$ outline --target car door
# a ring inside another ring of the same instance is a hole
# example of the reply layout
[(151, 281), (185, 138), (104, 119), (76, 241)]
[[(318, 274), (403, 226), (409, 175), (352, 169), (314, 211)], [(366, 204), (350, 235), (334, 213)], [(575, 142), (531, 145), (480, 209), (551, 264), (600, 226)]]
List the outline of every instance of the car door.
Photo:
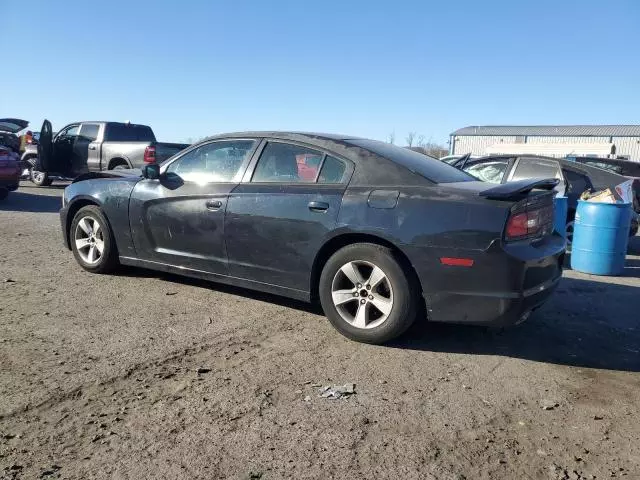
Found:
[(570, 169), (565, 167), (563, 169), (563, 174), (567, 182), (567, 190), (566, 195), (568, 199), (569, 208), (573, 210), (577, 209), (577, 203), (582, 193), (587, 190), (594, 188), (588, 176), (580, 171)]
[(329, 232), (335, 227), (343, 194), (354, 167), (351, 162), (315, 148), (301, 144), (276, 140), (264, 141), (260, 152), (255, 157), (242, 182), (230, 193), (225, 221), (225, 231), (230, 275), (300, 291), (308, 291), (310, 274), (314, 257)]
[(129, 208), (131, 231), (138, 259), (223, 275), (227, 273), (227, 257), (224, 236), (224, 219), (228, 196), (240, 180), (258, 143), (255, 138), (213, 141), (195, 146), (161, 167), (160, 179), (144, 179), (137, 183), (132, 193)]
[(92, 171), (100, 171), (100, 142), (98, 142), (100, 131), (100, 124), (96, 123), (82, 123), (80, 129), (79, 135), (74, 148), (74, 169), (80, 169)]
[(67, 176), (72, 176), (73, 168), (76, 165), (74, 147), (78, 136), (80, 124), (73, 124), (65, 127), (57, 134), (53, 140), (52, 159), (52, 166), (48, 171), (51, 173), (58, 173)]

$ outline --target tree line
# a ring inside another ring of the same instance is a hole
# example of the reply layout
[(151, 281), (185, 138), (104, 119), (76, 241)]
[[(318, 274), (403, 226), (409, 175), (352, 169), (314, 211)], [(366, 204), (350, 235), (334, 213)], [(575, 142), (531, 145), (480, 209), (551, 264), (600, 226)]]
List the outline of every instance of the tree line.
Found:
[[(431, 138), (427, 139), (424, 135), (419, 134), (414, 131), (410, 131), (405, 138), (406, 145), (405, 148), (427, 155), (438, 158), (448, 155), (448, 149), (445, 145), (436, 143)], [(391, 132), (387, 137), (387, 143), (395, 144), (396, 137), (395, 132)]]

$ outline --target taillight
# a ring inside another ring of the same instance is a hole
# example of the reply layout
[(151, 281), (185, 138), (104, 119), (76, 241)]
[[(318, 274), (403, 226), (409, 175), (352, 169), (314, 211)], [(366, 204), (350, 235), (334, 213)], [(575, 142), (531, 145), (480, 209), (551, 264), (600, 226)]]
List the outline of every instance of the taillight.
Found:
[(551, 195), (546, 195), (539, 199), (526, 200), (514, 206), (507, 222), (505, 230), (505, 240), (510, 241), (539, 237), (551, 233), (553, 226), (553, 201)]
[(145, 149), (143, 159), (144, 163), (155, 163), (156, 161), (156, 150), (155, 146), (147, 146)]

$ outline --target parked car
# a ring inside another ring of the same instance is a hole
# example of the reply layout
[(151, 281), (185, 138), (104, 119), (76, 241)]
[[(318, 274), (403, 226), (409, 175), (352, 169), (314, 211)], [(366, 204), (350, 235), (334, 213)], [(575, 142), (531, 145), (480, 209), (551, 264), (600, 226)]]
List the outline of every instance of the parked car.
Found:
[(20, 147), (20, 140), (17, 133), (27, 127), (29, 123), (28, 121), (14, 118), (0, 118), (0, 146), (3, 146), (17, 153)]
[(627, 160), (589, 157), (568, 157), (567, 160), (606, 170), (629, 177), (640, 178), (640, 162), (635, 162)]
[[(572, 240), (575, 213), (580, 195), (587, 190), (600, 190), (612, 187), (623, 182), (628, 178), (612, 172), (591, 166), (562, 159), (548, 157), (528, 155), (524, 156), (502, 155), (496, 155), (472, 159), (467, 157), (462, 157), (455, 162), (454, 166), (483, 181), (496, 184), (503, 184), (511, 181), (529, 178), (544, 178), (549, 177), (562, 179), (566, 187), (565, 192), (568, 199), (567, 239), (570, 244)], [(640, 185), (634, 184), (634, 192), (635, 196), (634, 209), (636, 214), (640, 213)], [(635, 235), (638, 230), (637, 214), (632, 221), (629, 235)]]
[[(553, 229), (553, 189), (558, 180), (525, 180), (492, 187), (436, 159), (387, 143), (345, 136), (280, 132), (231, 134), (212, 137), (194, 145), (160, 165), (145, 165), (141, 173), (133, 171), (94, 172), (81, 176), (65, 189), (60, 217), (64, 241), (82, 268), (95, 273), (108, 273), (121, 263), (211, 280), (309, 301), (318, 300), (334, 327), (349, 338), (370, 343), (383, 343), (403, 333), (423, 312), (431, 321), (499, 325), (521, 322), (550, 296), (561, 276), (565, 241)], [(297, 158), (321, 157), (315, 176), (301, 174)]]
[(23, 120), (8, 118), (0, 119), (0, 200), (6, 199), (10, 191), (14, 191), (19, 187), (20, 173), (20, 166), (18, 153), (20, 142), (16, 133), (28, 126), (28, 122)]
[(0, 146), (0, 200), (4, 200), (8, 196), (9, 192), (17, 190), (19, 186), (20, 174), (20, 170), (19, 157), (17, 153), (5, 146)]
[(148, 163), (160, 162), (186, 148), (188, 144), (157, 142), (151, 127), (127, 123), (109, 122), (78, 122), (66, 126), (53, 136), (51, 123), (45, 119), (36, 145), (28, 145), (22, 157), (23, 164), (30, 172), (31, 180), (37, 185), (50, 185), (54, 177), (71, 179), (81, 174), (92, 171), (139, 168)]

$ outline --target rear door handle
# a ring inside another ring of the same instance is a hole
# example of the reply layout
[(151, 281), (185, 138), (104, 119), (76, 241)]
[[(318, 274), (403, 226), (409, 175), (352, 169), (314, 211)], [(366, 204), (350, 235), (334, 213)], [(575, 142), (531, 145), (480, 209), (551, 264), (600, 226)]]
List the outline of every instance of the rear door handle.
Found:
[(94, 145), (89, 145), (89, 150), (96, 150), (97, 147)]
[(309, 210), (317, 212), (323, 212), (329, 209), (329, 204), (325, 202), (310, 201), (308, 205)]
[(210, 200), (205, 203), (207, 210), (214, 211), (219, 210), (222, 206), (222, 201), (218, 200)]

